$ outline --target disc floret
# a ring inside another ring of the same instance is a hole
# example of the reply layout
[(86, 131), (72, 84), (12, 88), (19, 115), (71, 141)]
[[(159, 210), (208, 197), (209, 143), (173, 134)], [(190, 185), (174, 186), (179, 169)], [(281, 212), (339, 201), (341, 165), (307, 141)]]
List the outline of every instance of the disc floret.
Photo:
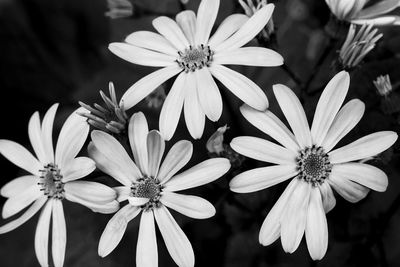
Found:
[(309, 183), (314, 186), (318, 184), (322, 184), (328, 178), (332, 168), (332, 164), (330, 163), (328, 154), (324, 150), (322, 147), (318, 147), (314, 145), (312, 147), (308, 147), (300, 151), (299, 155), (297, 159), (297, 167), (299, 171), (298, 178), (303, 180)]
[(191, 45), (183, 51), (178, 51), (179, 58), (176, 61), (181, 68), (186, 72), (192, 71), (193, 72), (198, 69), (200, 69), (206, 66), (209, 67), (213, 59), (214, 52), (210, 48), (210, 46), (206, 46), (202, 44), (196, 47)]
[(147, 198), (150, 200), (146, 203), (142, 207), (145, 211), (156, 208), (160, 206), (160, 201), (159, 201), (161, 197), (162, 187), (158, 179), (152, 177), (144, 176), (131, 186), (131, 196), (141, 198)]
[(39, 170), (41, 174), (42, 175), (38, 178), (41, 180), (37, 183), (41, 187), (40, 190), (49, 198), (53, 198), (62, 200), (63, 198), (64, 200), (64, 184), (62, 181), (63, 176), (61, 174), (60, 170), (56, 164), (54, 164), (50, 163), (50, 164), (45, 165), (43, 169)]

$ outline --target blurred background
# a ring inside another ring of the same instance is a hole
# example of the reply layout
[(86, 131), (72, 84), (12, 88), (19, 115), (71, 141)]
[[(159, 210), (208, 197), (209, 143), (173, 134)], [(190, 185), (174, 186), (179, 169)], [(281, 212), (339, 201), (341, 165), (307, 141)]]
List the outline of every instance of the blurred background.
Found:
[[(119, 98), (133, 83), (154, 69), (131, 64), (113, 55), (107, 48), (109, 42), (122, 41), (129, 33), (140, 30), (154, 30), (150, 22), (159, 15), (173, 16), (183, 9), (197, 10), (200, 0), (139, 0), (131, 2), (133, 13), (128, 17), (112, 19), (104, 14), (110, 11), (107, 0), (0, 0), (0, 85), (2, 94), (0, 109), (0, 138), (13, 140), (31, 149), (28, 139), (27, 128), (29, 117), (37, 110), (43, 114), (55, 102), (61, 103), (55, 125), (57, 134), (66, 117), (79, 106), (77, 101), (102, 104), (98, 90), (108, 91), (108, 81), (113, 81)], [(329, 248), (323, 260), (315, 263), (310, 259), (304, 239), (295, 254), (285, 254), (279, 240), (267, 248), (258, 244), (258, 232), (265, 217), (287, 184), (278, 185), (266, 190), (249, 194), (234, 194), (228, 190), (228, 182), (235, 174), (263, 164), (242, 158), (235, 158), (235, 166), (229, 174), (212, 184), (197, 189), (190, 192), (209, 199), (216, 207), (217, 215), (207, 220), (194, 220), (172, 212), (193, 245), (197, 266), (242, 267), (295, 266), (400, 266), (400, 177), (399, 146), (398, 141), (394, 147), (369, 162), (384, 170), (389, 178), (389, 187), (385, 193), (372, 192), (359, 203), (351, 204), (338, 196), (336, 208), (327, 214), (329, 229)], [(331, 13), (323, 0), (275, 0), (276, 8), (273, 15), (277, 38), (271, 46), (285, 58), (285, 67), (264, 68), (236, 66), (232, 67), (254, 81), (266, 92), (270, 102), (270, 109), (282, 119), (282, 114), (272, 93), (272, 84), (281, 83), (293, 89), (302, 100), (310, 121), (321, 91), (336, 71), (334, 62), (337, 58), (341, 43), (332, 44), (324, 29)], [(378, 28), (384, 35), (374, 50), (367, 56), (362, 64), (351, 71), (351, 86), (346, 101), (357, 97), (366, 103), (366, 112), (358, 126), (338, 146), (375, 131), (388, 130), (399, 132), (400, 31), (399, 27)], [(68, 236), (65, 267), (134, 266), (139, 219), (133, 220), (120, 244), (112, 254), (102, 260), (97, 254), (98, 240), (111, 215), (96, 214), (77, 204), (64, 201)], [(225, 134), (226, 145), (235, 136), (245, 135), (266, 136), (249, 124), (239, 113), (241, 102), (223, 88), (224, 111), (219, 123), (208, 122), (202, 139), (193, 141), (187, 131), (182, 116), (175, 137), (167, 144), (168, 148), (179, 139), (187, 139), (193, 142), (195, 151), (190, 166), (215, 155), (206, 149), (206, 141), (218, 128), (227, 124), (230, 128)], [(26, 223), (10, 233), (0, 236), (0, 266), (39, 266), (34, 253), (34, 236), (38, 214)], [(131, 110), (129, 114), (139, 110), (144, 112), (152, 129), (158, 128), (158, 118), (162, 102), (171, 85), (169, 80), (153, 94)], [(387, 97), (379, 96), (373, 82), (377, 76), (390, 74), (394, 91)], [(22, 174), (19, 169), (0, 156), (1, 185)], [(233, 13), (244, 13), (237, 0), (222, 0), (216, 26), (227, 16)], [(159, 266), (175, 266), (158, 232)], [(107, 177), (95, 172), (89, 179), (112, 184)], [(111, 17), (121, 14), (110, 12)]]

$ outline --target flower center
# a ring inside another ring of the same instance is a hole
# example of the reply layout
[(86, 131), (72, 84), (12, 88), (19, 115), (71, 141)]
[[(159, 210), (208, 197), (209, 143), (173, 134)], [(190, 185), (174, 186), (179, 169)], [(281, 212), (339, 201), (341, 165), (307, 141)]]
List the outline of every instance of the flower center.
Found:
[(132, 196), (142, 198), (147, 198), (151, 200), (141, 207), (145, 210), (147, 210), (159, 207), (159, 200), (161, 196), (162, 187), (157, 179), (150, 177), (145, 176), (137, 181), (136, 183), (131, 186), (131, 192)]
[(300, 153), (297, 159), (297, 167), (299, 171), (298, 178), (310, 183), (314, 186), (318, 184), (322, 184), (329, 176), (332, 166), (329, 160), (329, 156), (324, 151), (322, 147), (312, 146), (313, 147), (303, 149)]
[(48, 197), (49, 198), (64, 199), (64, 184), (62, 181), (62, 177), (63, 177), (60, 172), (60, 170), (57, 166), (57, 165), (51, 163), (46, 165), (45, 165), (43, 169), (39, 171), (41, 172), (40, 180), (37, 184), (42, 188), (39, 190), (43, 191), (44, 195), (47, 195)]
[(178, 51), (179, 57), (176, 61), (181, 68), (186, 72), (192, 71), (193, 73), (196, 69), (200, 69), (205, 66), (209, 67), (213, 59), (213, 55), (214, 53), (210, 48), (209, 46), (204, 46), (202, 43), (200, 46), (194, 47), (190, 45), (188, 49), (187, 47), (184, 51)]

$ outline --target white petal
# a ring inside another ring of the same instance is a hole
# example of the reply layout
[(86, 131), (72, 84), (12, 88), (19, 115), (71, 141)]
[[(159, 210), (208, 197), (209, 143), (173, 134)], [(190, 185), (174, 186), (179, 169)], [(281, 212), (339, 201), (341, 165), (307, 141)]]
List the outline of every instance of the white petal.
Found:
[(193, 249), (189, 241), (184, 233), (167, 209), (162, 204), (161, 207), (154, 210), (154, 215), (157, 222), (158, 227), (164, 240), (166, 246), (171, 256), (175, 262), (179, 266), (194, 267), (194, 254)]
[[(35, 112), (31, 117), (29, 121), (28, 128), (28, 133), (30, 141), (30, 142), (37, 157), (41, 163), (46, 164), (50, 163), (49, 159), (46, 154), (44, 149), (42, 135), (39, 113), (40, 112)], [(54, 153), (53, 151), (52, 154)]]
[(269, 104), (267, 97), (260, 87), (252, 81), (243, 75), (226, 67), (217, 64), (213, 64), (209, 69), (211, 71), (212, 75), (216, 77), (224, 86), (245, 103), (254, 108), (258, 110), (263, 111), (267, 109)]
[(169, 79), (177, 74), (183, 70), (176, 64), (171, 66), (166, 67), (153, 72), (146, 76), (142, 78), (130, 87), (124, 94), (121, 99), (120, 104), (124, 106), (127, 110), (131, 108), (142, 100), (159, 86)]
[(166, 182), (162, 181), (162, 184), (165, 183), (164, 186), (165, 186), (164, 191), (168, 191), (173, 192), (195, 187), (203, 185), (211, 182), (219, 178), (225, 174), (230, 168), (230, 163), (228, 159), (224, 158), (212, 158), (214, 159), (209, 159), (202, 162), (179, 174), (175, 176), (170, 180)]
[(343, 137), (355, 127), (362, 117), (365, 110), (365, 106), (363, 102), (357, 99), (354, 99), (345, 104), (340, 110), (336, 116), (325, 138), (322, 143), (322, 147), (324, 148), (325, 152), (329, 152)]
[(154, 216), (152, 211), (143, 211), (141, 217), (138, 238), (136, 252), (136, 266), (151, 267), (158, 267), (158, 258), (157, 241), (155, 229)]
[(324, 256), (327, 250), (328, 244), (328, 227), (320, 193), (317, 187), (313, 187), (311, 190), (310, 198), (307, 216), (307, 221), (305, 229), (305, 234), (307, 245), (310, 255), (313, 260), (321, 260)]
[(195, 74), (190, 71), (187, 75), (186, 86), (185, 90), (186, 90), (184, 102), (184, 115), (187, 128), (191, 136), (195, 139), (200, 139), (203, 133), (205, 125), (205, 115), (200, 104), (197, 91), (198, 91), (196, 79)]
[(43, 168), (43, 165), (25, 148), (19, 144), (15, 142), (8, 140), (0, 139), (0, 154), (1, 154), (15, 165), (29, 172), (34, 175), (39, 175), (39, 170)]
[(300, 148), (296, 141), (294, 136), (284, 124), (273, 113), (268, 110), (264, 112), (258, 111), (246, 105), (240, 107), (241, 114), (254, 126), (263, 132), (270, 136), (283, 146), (297, 154)]
[(265, 26), (268, 22), (272, 15), (274, 8), (274, 4), (268, 4), (259, 10), (248, 20), (243, 24), (241, 28), (237, 31), (229, 38), (214, 48), (216, 52), (217, 51), (232, 50), (241, 47), (247, 43), (255, 37)]
[(122, 202), (128, 199), (128, 196), (129, 198), (131, 194), (131, 190), (130, 186), (120, 186), (116, 187), (113, 187), (117, 194), (117, 200), (118, 202)]
[(25, 212), (25, 213), (15, 220), (12, 221), (0, 227), (0, 234), (3, 234), (11, 231), (15, 229), (30, 219), (33, 215), (37, 213), (38, 209), (39, 211), (43, 205), (47, 202), (48, 198), (44, 196), (35, 201)]
[(161, 16), (154, 19), (152, 23), (154, 28), (170, 42), (174, 47), (180, 51), (182, 51), (186, 48), (189, 47), (189, 43), (182, 31), (179, 27), (175, 21), (170, 18), (163, 16)]
[(141, 171), (143, 175), (148, 175), (148, 163), (147, 140), (147, 135), (149, 131), (147, 121), (143, 113), (141, 112), (133, 114), (130, 120), (128, 130), (129, 140), (131, 148), (134, 158), (135, 162)]
[(213, 64), (230, 65), (235, 65), (258, 66), (268, 67), (275, 66), (279, 66), (283, 64), (283, 57), (278, 53), (270, 49), (259, 47), (246, 47), (242, 48), (238, 48), (233, 50), (223, 51), (217, 52), (213, 57)]
[(229, 16), (220, 24), (220, 25), (216, 31), (213, 35), (209, 40), (208, 45), (213, 48), (216, 47), (228, 38), (234, 33), (249, 19), (247, 15), (241, 14), (233, 14)]
[(214, 207), (211, 203), (204, 199), (196, 196), (179, 194), (171, 192), (164, 192), (160, 200), (162, 204), (182, 214), (192, 218), (199, 219), (204, 219), (209, 218), (215, 215), (216, 211)]
[(35, 250), (37, 258), (41, 266), (48, 266), (48, 250), (49, 232), (51, 213), (52, 211), (53, 199), (49, 200), (46, 205), (42, 211), (40, 215), (36, 229), (35, 238)]
[(343, 147), (337, 149), (330, 152), (329, 155), (330, 162), (334, 164), (358, 160), (377, 155), (387, 149), (391, 146), (396, 142), (398, 136), (395, 132), (387, 131), (381, 131), (363, 137)]
[(53, 126), (56, 112), (59, 105), (57, 102), (56, 104), (52, 105), (46, 113), (43, 119), (42, 123), (41, 132), (42, 130), (43, 147), (47, 158), (48, 158), (49, 162), (54, 162), (53, 136), (52, 138), (53, 132)]
[(211, 31), (216, 19), (220, 3), (220, 0), (202, 0), (200, 3), (197, 14), (196, 33), (195, 38), (197, 46), (198, 45), (202, 44), (206, 45), (208, 41)]
[(206, 116), (212, 121), (217, 121), (221, 116), (223, 109), (223, 104), (221, 95), (218, 87), (210, 73), (207, 67), (196, 71), (195, 72), (197, 82), (197, 86), (198, 96), (202, 109)]
[(14, 196), (17, 195), (25, 190), (29, 187), (35, 184), (37, 184), (38, 180), (39, 179), (35, 176), (31, 175), (25, 175), (27, 176), (22, 176), (14, 179), (9, 182), (3, 186), (0, 190), (0, 195), (4, 197), (9, 198)]
[(262, 225), (260, 230), (259, 237), (259, 241), (263, 246), (267, 246), (271, 244), (280, 237), (280, 229), (281, 228), (280, 224), (281, 218), (284, 213), (288, 200), (291, 196), (294, 189), (296, 188), (299, 181), (298, 179), (293, 179), (286, 188), (278, 200), (269, 212)]
[(129, 204), (133, 206), (137, 206), (139, 207), (147, 203), (148, 201), (149, 203), (149, 198), (133, 197), (128, 197)]
[(187, 76), (185, 72), (181, 72), (176, 79), (173, 85), (164, 102), (163, 106), (161, 110), (159, 122), (159, 128), (162, 135), (165, 140), (170, 140), (174, 134), (179, 120), (183, 105), (185, 92), (184, 93), (186, 81)]
[(353, 203), (357, 202), (366, 197), (366, 196), (370, 190), (366, 187), (354, 182), (353, 182), (347, 178), (339, 175), (334, 172), (332, 172), (329, 177), (328, 181), (330, 185), (334, 188), (336, 192), (348, 201), (352, 203)]
[(84, 108), (81, 107), (73, 112), (67, 119), (64, 124), (59, 135), (56, 148), (55, 161), (59, 168), (61, 169), (74, 159), (81, 149), (85, 142), (87, 138), (89, 131), (89, 125), (86, 121), (85, 117), (78, 115), (78, 113), (84, 111)]
[(319, 100), (316, 108), (314, 117), (311, 129), (311, 133), (314, 145), (320, 146), (325, 138), (326, 135), (330, 127), (346, 96), (347, 92), (349, 88), (350, 81), (350, 77), (348, 73), (343, 71), (335, 75), (329, 82), (325, 88)]
[(364, 9), (359, 13), (357, 17), (360, 19), (372, 18), (377, 16), (380, 15), (385, 14), (391, 11), (400, 6), (400, 4), (398, 0), (385, 0), (377, 3)]
[(108, 47), (111, 52), (117, 56), (129, 62), (136, 64), (145, 66), (158, 67), (164, 67), (168, 66), (175, 65), (176, 56), (169, 55), (157, 52), (125, 43), (111, 43)]
[(62, 173), (63, 177), (62, 180), (64, 183), (82, 178), (88, 175), (93, 172), (96, 168), (96, 166), (95, 162), (91, 159), (87, 157), (78, 157), (74, 159), (64, 168), (64, 169)]
[(53, 225), (52, 240), (52, 254), (54, 265), (56, 267), (62, 267), (64, 263), (65, 254), (66, 246), (66, 226), (63, 207), (61, 200), (54, 200), (52, 212), (53, 216), (52, 225)]
[(295, 136), (297, 141), (301, 148), (309, 147), (312, 145), (311, 136), (310, 130), (306, 115), (302, 106), (298, 98), (291, 89), (281, 84), (273, 85), (273, 90), (280, 107), (288, 122)]
[(98, 251), (99, 256), (104, 257), (111, 253), (120, 242), (125, 232), (128, 222), (134, 218), (140, 213), (141, 209), (137, 207), (134, 207), (130, 205), (126, 205), (120, 209), (110, 220), (107, 224), (102, 234), (99, 242)]
[(232, 179), (229, 185), (231, 190), (238, 193), (248, 193), (258, 191), (272, 186), (282, 182), (297, 175), (298, 172), (297, 167), (294, 163), (293, 165), (280, 165), (264, 167), (257, 168), (247, 171), (243, 172), (236, 176)]
[(159, 132), (155, 130), (151, 130), (147, 136), (147, 140), (148, 162), (148, 170), (149, 176), (153, 177), (157, 177), (162, 157), (164, 153), (165, 147), (165, 143), (161, 136)]
[(162, 183), (166, 182), (182, 168), (188, 163), (192, 156), (193, 152), (193, 146), (191, 142), (186, 140), (181, 140), (173, 145), (168, 153), (165, 158), (161, 166), (157, 177)]
[(333, 191), (329, 183), (326, 182), (318, 186), (319, 188), (325, 213), (327, 213), (333, 209), (335, 207), (336, 203), (336, 199), (334, 195)]
[(136, 31), (126, 37), (125, 42), (135, 46), (155, 51), (157, 52), (174, 56), (177, 56), (177, 51), (175, 47), (166, 39), (161, 35), (153, 32), (147, 31)]
[[(176, 21), (179, 26), (182, 30), (185, 36), (191, 45), (195, 45), (196, 22), (196, 17), (195, 13), (191, 10), (184, 10), (176, 15)], [(176, 56), (176, 51), (175, 54)]]
[(43, 196), (43, 192), (39, 191), (39, 187), (37, 184), (33, 184), (22, 191), (16, 195), (13, 196), (6, 200), (3, 207), (2, 213), (2, 217), (4, 218), (8, 218), (16, 214), (25, 208), (33, 202)]
[(381, 16), (383, 17), (379, 17), (371, 19), (356, 19), (351, 21), (351, 23), (361, 25), (368, 24), (372, 24), (375, 26), (385, 26), (396, 25), (396, 21), (398, 21), (398, 16)]

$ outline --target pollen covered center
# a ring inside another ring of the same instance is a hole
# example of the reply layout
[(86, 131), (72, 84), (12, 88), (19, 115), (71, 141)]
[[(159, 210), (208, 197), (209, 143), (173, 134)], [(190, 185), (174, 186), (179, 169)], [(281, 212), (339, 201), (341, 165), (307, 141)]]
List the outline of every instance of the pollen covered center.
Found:
[(38, 184), (41, 188), (39, 189), (49, 198), (64, 199), (64, 184), (62, 181), (62, 176), (60, 172), (60, 169), (54, 164), (46, 164), (42, 170), (40, 170), (41, 176), (39, 177), (40, 181), (39, 180)]
[(152, 209), (156, 207), (159, 207), (159, 200), (161, 196), (162, 187), (159, 182), (156, 178), (150, 177), (145, 176), (132, 185), (131, 190), (131, 195), (134, 197), (143, 198), (147, 198), (150, 200), (146, 204), (141, 207), (145, 210), (147, 210)]
[(329, 156), (325, 153), (322, 147), (312, 146), (301, 151), (297, 159), (297, 166), (299, 171), (298, 178), (310, 183), (314, 186), (318, 184), (322, 184), (329, 176), (332, 166), (329, 160)]
[(178, 51), (179, 58), (176, 61), (181, 68), (186, 72), (192, 71), (193, 73), (196, 69), (200, 69), (205, 66), (209, 67), (212, 61), (214, 52), (211, 50), (209, 46), (204, 46), (203, 44), (196, 47), (190, 45), (188, 49), (187, 47), (184, 51)]

